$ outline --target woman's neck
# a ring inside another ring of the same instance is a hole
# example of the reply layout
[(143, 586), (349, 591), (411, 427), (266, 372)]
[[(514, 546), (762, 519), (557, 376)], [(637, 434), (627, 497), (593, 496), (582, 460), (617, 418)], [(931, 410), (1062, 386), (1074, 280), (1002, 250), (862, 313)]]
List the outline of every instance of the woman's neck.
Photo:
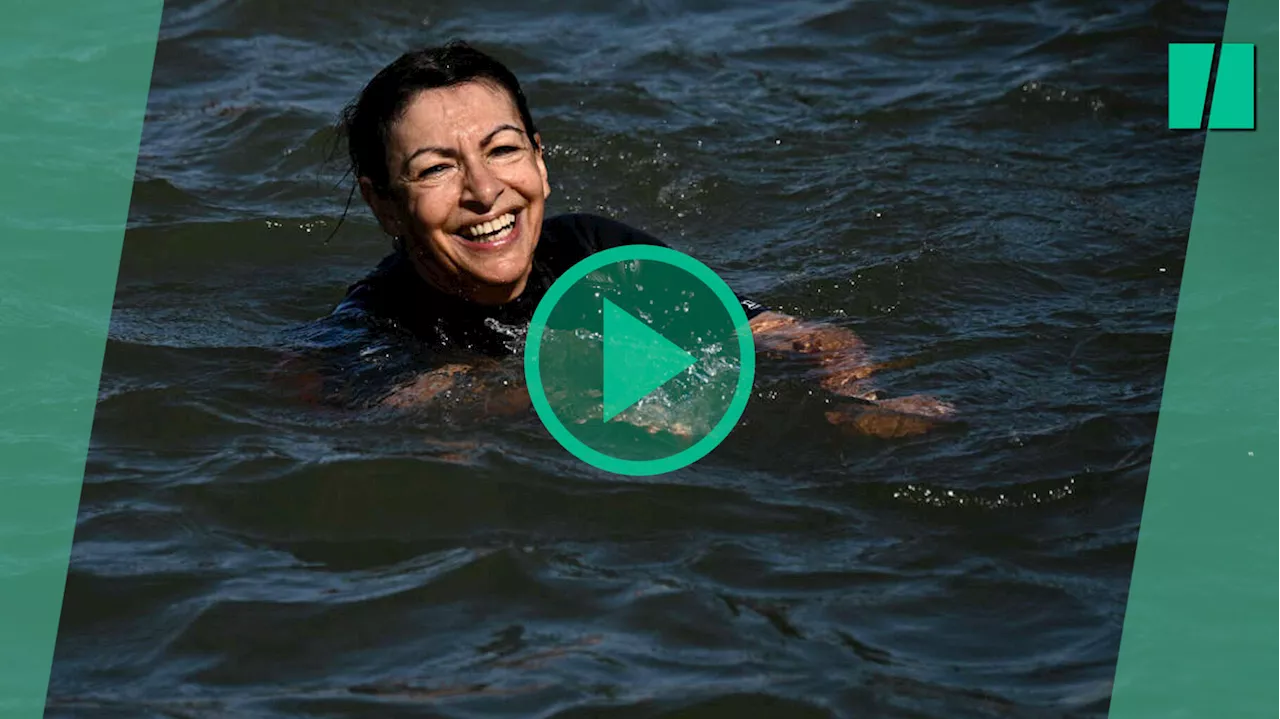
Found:
[(507, 304), (517, 299), (525, 290), (528, 280), (528, 273), (515, 283), (504, 285), (485, 285), (479, 284), (465, 285), (437, 270), (415, 253), (409, 250), (406, 254), (417, 275), (429, 286), (439, 292), (474, 304), (493, 307)]

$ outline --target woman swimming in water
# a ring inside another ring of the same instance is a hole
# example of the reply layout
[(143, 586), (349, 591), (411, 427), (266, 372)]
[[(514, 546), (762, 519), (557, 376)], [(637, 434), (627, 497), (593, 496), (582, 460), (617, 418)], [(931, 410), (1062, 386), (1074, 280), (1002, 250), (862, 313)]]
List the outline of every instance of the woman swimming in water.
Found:
[[(621, 245), (664, 243), (644, 232), (609, 219), (580, 213), (545, 217), (546, 202), (551, 192), (542, 141), (517, 78), (499, 61), (461, 42), (407, 53), (379, 72), (344, 111), (341, 125), (358, 189), (382, 228), (393, 239), (394, 251), (367, 277), (353, 285), (333, 316), (351, 322), (372, 322), (408, 335), (435, 351), (463, 350), (478, 356), (498, 357), (519, 354), (523, 335), (542, 296), (562, 273), (590, 254)], [(864, 433), (883, 435), (913, 434), (953, 412), (950, 406), (931, 398), (916, 396), (884, 399), (867, 383), (874, 370), (861, 340), (847, 329), (799, 320), (741, 296), (758, 349), (770, 354), (803, 357), (819, 369), (822, 388), (856, 401), (854, 411), (829, 411), (828, 420)], [(478, 362), (454, 362), (418, 375), (382, 397), (381, 404), (400, 408), (425, 403), (476, 374)]]

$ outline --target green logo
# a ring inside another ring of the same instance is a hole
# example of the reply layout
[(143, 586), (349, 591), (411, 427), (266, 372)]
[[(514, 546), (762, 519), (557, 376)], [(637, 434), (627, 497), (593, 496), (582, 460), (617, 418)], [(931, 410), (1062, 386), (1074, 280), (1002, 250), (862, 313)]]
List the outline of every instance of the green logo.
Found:
[(734, 293), (714, 272), (696, 260), (669, 248), (641, 245), (604, 250), (579, 262), (553, 284), (533, 315), (525, 350), (525, 375), (533, 407), (552, 436), (571, 454), (596, 468), (622, 475), (651, 475), (678, 470), (704, 457), (726, 438), (741, 417), (752, 392), (755, 363), (754, 343), (746, 314)]
[(1169, 128), (1179, 130), (1198, 130), (1203, 128), (1206, 103), (1210, 106), (1208, 126), (1212, 130), (1255, 130), (1255, 77), (1255, 48), (1253, 44), (1226, 43), (1221, 46), (1216, 65), (1216, 77), (1210, 94), (1210, 80), (1215, 64), (1215, 45), (1211, 43), (1175, 43), (1169, 45), (1168, 68)]

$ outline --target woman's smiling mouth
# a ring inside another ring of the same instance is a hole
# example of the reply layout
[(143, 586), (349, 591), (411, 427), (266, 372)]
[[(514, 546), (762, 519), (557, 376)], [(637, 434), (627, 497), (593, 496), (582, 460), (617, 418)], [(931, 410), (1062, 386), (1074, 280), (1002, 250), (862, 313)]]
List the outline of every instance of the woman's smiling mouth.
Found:
[(521, 211), (517, 210), (497, 217), (484, 223), (466, 226), (454, 233), (454, 237), (460, 238), (466, 246), (478, 249), (495, 249), (506, 246), (515, 240), (520, 233), (516, 220)]

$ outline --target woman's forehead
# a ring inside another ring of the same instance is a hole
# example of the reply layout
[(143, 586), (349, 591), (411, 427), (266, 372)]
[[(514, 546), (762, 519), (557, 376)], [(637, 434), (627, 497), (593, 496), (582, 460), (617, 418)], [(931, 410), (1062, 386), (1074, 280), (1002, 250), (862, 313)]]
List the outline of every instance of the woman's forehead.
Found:
[(415, 142), (430, 141), (437, 143), (476, 140), (489, 134), (498, 125), (509, 124), (520, 128), (523, 124), (515, 104), (505, 91), (489, 83), (470, 82), (460, 85), (421, 91), (410, 101), (400, 119), (392, 129), (392, 139)]

